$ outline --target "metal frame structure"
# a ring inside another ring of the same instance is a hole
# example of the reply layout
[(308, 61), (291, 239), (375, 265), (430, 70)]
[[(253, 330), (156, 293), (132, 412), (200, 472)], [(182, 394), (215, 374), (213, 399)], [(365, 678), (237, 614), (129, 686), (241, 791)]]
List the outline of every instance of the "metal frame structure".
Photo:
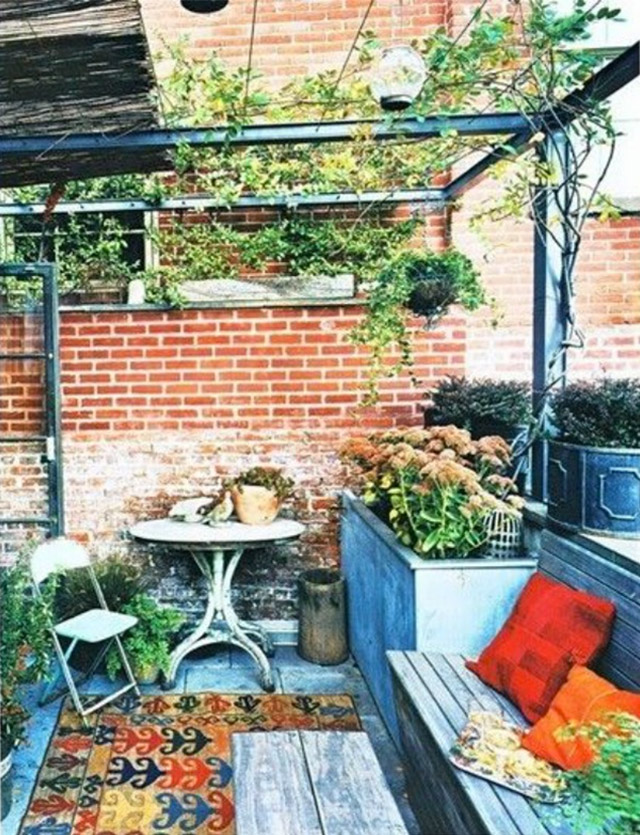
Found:
[[(458, 115), (382, 122), (367, 120), (297, 124), (251, 125), (234, 133), (218, 128), (137, 131), (121, 135), (88, 134), (0, 138), (0, 158), (23, 161), (30, 156), (46, 157), (47, 153), (105, 153), (158, 150), (167, 150), (185, 142), (197, 147), (217, 147), (352, 141), (357, 130), (367, 126), (376, 140), (413, 139), (417, 140), (437, 137), (452, 129), (463, 135), (510, 136), (505, 142), (477, 162), (442, 189), (396, 190), (381, 192), (283, 196), (274, 198), (246, 195), (230, 206), (219, 206), (212, 198), (200, 197), (175, 198), (153, 204), (144, 200), (96, 201), (58, 204), (56, 211), (178, 210), (192, 208), (232, 209), (238, 207), (317, 205), (335, 205), (368, 202), (404, 202), (411, 201), (447, 203), (462, 195), (494, 164), (526, 150), (537, 133), (542, 132), (547, 136), (585, 112), (593, 102), (605, 100), (640, 75), (640, 45), (640, 41), (623, 52), (592, 76), (581, 89), (570, 93), (554, 110), (525, 117), (519, 114)], [(538, 392), (544, 391), (551, 374), (549, 364), (563, 340), (565, 328), (565, 305), (560, 292), (559, 245), (550, 236), (536, 229), (534, 263), (533, 389)], [(544, 498), (544, 450), (534, 451), (533, 484), (535, 498)], [(29, 214), (44, 210), (43, 204), (6, 204), (0, 207), (1, 215)], [(549, 203), (544, 188), (537, 199)]]
[(3, 277), (31, 280), (38, 278), (42, 279), (43, 299), (44, 352), (10, 353), (0, 354), (0, 362), (13, 362), (39, 360), (44, 362), (44, 407), (45, 416), (44, 435), (0, 437), (0, 446), (21, 443), (42, 443), (45, 449), (42, 458), (47, 467), (47, 493), (48, 515), (27, 517), (0, 517), (0, 525), (16, 525), (31, 524), (48, 526), (51, 536), (64, 534), (64, 493), (62, 471), (60, 365), (59, 354), (59, 328), (57, 270), (54, 264), (0, 264), (0, 284)]

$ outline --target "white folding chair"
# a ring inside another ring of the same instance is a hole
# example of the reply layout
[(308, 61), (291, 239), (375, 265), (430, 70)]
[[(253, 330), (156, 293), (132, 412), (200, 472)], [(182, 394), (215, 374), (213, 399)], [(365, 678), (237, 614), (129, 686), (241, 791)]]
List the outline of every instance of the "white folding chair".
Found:
[[(56, 699), (68, 691), (79, 714), (85, 723), (87, 716), (132, 689), (139, 696), (140, 692), (120, 636), (136, 624), (138, 619), (133, 616), (115, 612), (109, 610), (87, 552), (78, 542), (61, 537), (44, 542), (34, 550), (30, 563), (32, 577), (37, 595), (41, 595), (40, 586), (53, 572), (83, 569), (88, 571), (100, 608), (94, 608), (51, 626), (53, 640), (60, 667), (58, 674), (46, 687), (39, 701), (40, 705)], [(129, 684), (95, 703), (84, 705), (78, 692), (78, 685), (92, 676), (113, 641), (115, 641)], [(74, 679), (69, 662), (78, 642), (102, 645), (96, 654), (88, 671), (78, 679)], [(60, 636), (71, 641), (65, 651), (61, 645)], [(62, 676), (67, 686), (54, 691)]]

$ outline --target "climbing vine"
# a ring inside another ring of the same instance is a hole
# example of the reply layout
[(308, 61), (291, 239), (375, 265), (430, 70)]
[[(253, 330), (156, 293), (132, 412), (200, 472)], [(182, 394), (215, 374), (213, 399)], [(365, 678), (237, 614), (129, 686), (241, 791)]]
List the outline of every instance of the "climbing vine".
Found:
[[(443, 26), (412, 43), (424, 59), (428, 80), (407, 115), (419, 118), (435, 114), (517, 112), (527, 120), (531, 130), (524, 151), (498, 136), (463, 136), (449, 130), (426, 142), (399, 134), (392, 141), (378, 142), (370, 126), (360, 126), (347, 143), (195, 148), (184, 142), (174, 151), (172, 176), (112, 177), (97, 182), (68, 184), (66, 198), (143, 197), (151, 203), (180, 194), (206, 194), (223, 210), (244, 194), (289, 196), (340, 191), (380, 191), (434, 185), (455, 166), (495, 148), (502, 160), (492, 171), (498, 185), (496, 196), (476, 213), (475, 224), (500, 218), (531, 215), (539, 229), (556, 239), (562, 251), (562, 278), (567, 330), (560, 351), (550, 364), (548, 389), (557, 382), (563, 353), (582, 342), (573, 304), (575, 262), (585, 219), (597, 208), (612, 211), (599, 192), (606, 165), (589, 188), (584, 176), (595, 149), (603, 147), (610, 161), (616, 135), (606, 103), (591, 102), (581, 110), (563, 102), (566, 96), (583, 85), (603, 59), (584, 45), (592, 24), (618, 16), (603, 0), (576, 0), (570, 13), (560, 15), (553, 0), (512, 0), (505, 15), (493, 15), (483, 0), (461, 33), (454, 36)], [(199, 230), (186, 211), (164, 229), (154, 232), (162, 266), (144, 275), (151, 298), (179, 301), (179, 284), (183, 279), (232, 275), (243, 269), (258, 271), (276, 254), (291, 274), (354, 272), (359, 279), (371, 280), (386, 263), (408, 246), (420, 220), (391, 224), (392, 212), (383, 201), (376, 208), (365, 204), (351, 217), (330, 216), (327, 221), (289, 210), (259, 232), (244, 234), (213, 213)], [(344, 71), (327, 71), (295, 80), (274, 92), (256, 72), (226, 67), (214, 51), (204, 61), (193, 61), (184, 41), (166, 47), (165, 56), (171, 66), (159, 90), (168, 125), (213, 125), (225, 128), (230, 137), (251, 122), (291, 122), (382, 117), (368, 92), (368, 75), (382, 44), (373, 32), (364, 31)], [(368, 341), (376, 363), (386, 349), (400, 348), (400, 370), (407, 359), (406, 311), (401, 301), (395, 306), (397, 327), (374, 329)], [(28, 188), (13, 194), (19, 200), (43, 199), (43, 190)], [(68, 261), (64, 269), (71, 284), (82, 265)], [(118, 240), (114, 225), (101, 231), (106, 241)]]

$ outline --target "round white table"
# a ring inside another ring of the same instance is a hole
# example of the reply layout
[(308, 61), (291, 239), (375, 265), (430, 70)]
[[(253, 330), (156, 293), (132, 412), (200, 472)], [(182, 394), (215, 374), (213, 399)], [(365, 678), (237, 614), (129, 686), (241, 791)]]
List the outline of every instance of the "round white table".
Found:
[(229, 521), (213, 526), (200, 523), (189, 523), (166, 518), (136, 523), (128, 532), (138, 541), (165, 545), (173, 549), (189, 552), (207, 581), (208, 600), (205, 613), (197, 628), (180, 643), (172, 653), (169, 671), (165, 680), (167, 690), (174, 686), (178, 666), (184, 657), (198, 648), (217, 643), (233, 644), (247, 651), (259, 665), (263, 690), (272, 693), (275, 687), (268, 657), (273, 655), (273, 645), (267, 632), (257, 624), (239, 619), (233, 607), (231, 599), (231, 585), (236, 568), (245, 550), (283, 543), (298, 538), (304, 530), (304, 525), (293, 520), (277, 519), (269, 525), (246, 525), (236, 521)]

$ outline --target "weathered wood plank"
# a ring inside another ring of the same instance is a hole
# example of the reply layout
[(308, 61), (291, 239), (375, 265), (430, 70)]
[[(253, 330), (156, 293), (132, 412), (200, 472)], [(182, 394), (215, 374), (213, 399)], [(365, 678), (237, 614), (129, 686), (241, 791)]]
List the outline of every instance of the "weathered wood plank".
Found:
[(265, 835), (271, 833), (282, 835), (325, 835), (320, 824), (303, 752), (297, 732), (275, 732), (271, 733), (238, 733), (232, 735), (232, 758), (234, 774), (234, 792), (237, 835)]
[(327, 835), (406, 835), (407, 831), (366, 733), (360, 732), (301, 732), (300, 736), (323, 831)]
[(414, 702), (398, 679), (398, 669), (392, 667), (402, 746), (405, 756), (405, 769), (409, 799), (422, 831), (431, 835), (450, 835), (454, 832), (458, 835), (487, 835), (487, 831), (475, 808), (466, 795), (451, 764), (442, 760), (441, 750), (428, 726), (418, 712)]
[(615, 591), (618, 595), (640, 603), (640, 566), (632, 565), (628, 560), (624, 566), (617, 564), (610, 559), (606, 559), (586, 549), (567, 540), (543, 533), (542, 539), (541, 562), (543, 568), (545, 555), (550, 555), (560, 559), (569, 567), (574, 567), (595, 578)]
[[(577, 566), (569, 565), (560, 557), (550, 554), (544, 554), (543, 570), (545, 574), (573, 587), (610, 600), (616, 605), (617, 621), (637, 630), (640, 613), (640, 601), (635, 600), (630, 596), (611, 586), (602, 582), (600, 578), (587, 573)], [(640, 589), (640, 577), (636, 582)]]
[[(477, 677), (473, 676), (473, 681), (478, 683), (472, 690), (468, 688), (461, 705), (451, 691), (451, 682), (456, 679), (461, 681), (448, 666), (443, 670), (448, 677), (444, 681), (431, 662), (436, 658), (435, 654), (427, 655), (416, 653), (408, 653), (407, 657), (455, 727), (455, 733), (443, 740), (442, 751), (443, 757), (448, 758), (448, 753), (457, 735), (466, 724), (470, 707), (478, 705), (484, 710), (499, 712), (500, 706), (492, 690), (484, 685)], [(487, 823), (491, 823), (499, 833), (522, 833), (522, 835), (541, 835), (548, 831), (531, 809), (528, 802), (525, 798), (502, 787), (472, 776), (460, 771), (460, 779), (470, 779), (468, 791), (474, 802)], [(489, 788), (490, 798), (487, 803), (484, 796)]]
[[(449, 689), (456, 694), (463, 704), (471, 699), (483, 705), (483, 709), (499, 712), (501, 703), (506, 707), (506, 718), (525, 729), (530, 725), (514, 706), (506, 699), (501, 700), (496, 692), (485, 684), (472, 672), (465, 667), (463, 658), (459, 656), (438, 656), (434, 654), (427, 659), (448, 683)], [(524, 797), (514, 793), (503, 794), (505, 790), (498, 788), (497, 792), (502, 793), (501, 799), (523, 833), (534, 831), (537, 821), (546, 830), (552, 828), (547, 818), (540, 818), (540, 807), (532, 804)]]
[[(443, 768), (454, 769), (448, 758), (448, 752), (456, 737), (467, 722), (467, 712), (455, 700), (421, 653), (395, 653), (389, 660), (422, 720), (429, 729), (440, 750)], [(522, 835), (502, 802), (502, 793), (507, 791), (462, 771), (455, 769), (456, 777), (466, 797), (466, 802), (473, 805), (488, 832), (497, 831), (504, 835)], [(523, 835), (547, 835), (539, 825)]]

